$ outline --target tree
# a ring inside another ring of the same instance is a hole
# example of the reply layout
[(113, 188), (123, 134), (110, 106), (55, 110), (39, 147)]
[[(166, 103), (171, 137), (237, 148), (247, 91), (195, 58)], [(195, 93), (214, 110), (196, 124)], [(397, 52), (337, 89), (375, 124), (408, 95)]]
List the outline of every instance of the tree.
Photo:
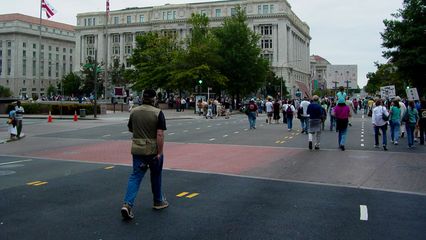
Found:
[[(87, 63), (82, 66), (82, 74), (85, 76), (83, 80), (83, 84), (80, 85), (79, 89), (81, 89), (81, 93), (85, 94), (86, 95), (93, 94), (94, 96), (95, 84), (95, 80), (96, 82), (96, 92), (100, 94), (103, 90), (103, 79), (101, 75), (100, 74), (102, 73), (102, 69), (100, 65), (96, 60), (91, 58), (89, 56), (86, 62)], [(96, 76), (96, 81), (95, 79)]]
[(167, 89), (168, 85), (171, 81), (171, 73), (173, 69), (173, 62), (178, 46), (175, 40), (175, 38), (168, 35), (161, 35), (156, 32), (149, 32), (136, 38), (136, 47), (132, 55), (129, 60), (134, 68), (126, 70), (125, 75), (133, 85), (132, 88), (135, 90), (140, 91), (146, 88), (160, 88)]
[(47, 90), (47, 94), (48, 96), (52, 96), (57, 94), (57, 88), (50, 84), (49, 85), (49, 86)]
[(212, 87), (217, 89), (224, 86), (227, 81), (227, 78), (221, 74), (218, 68), (222, 62), (222, 58), (218, 54), (218, 44), (217, 40), (208, 27), (209, 20), (205, 15), (193, 14), (192, 15), (188, 22), (192, 25), (191, 37), (187, 39), (186, 43), (187, 47), (179, 49), (173, 63), (174, 63), (171, 81), (168, 86), (172, 88), (187, 90), (192, 90), (199, 80), (203, 80), (202, 86)]
[(0, 85), (0, 97), (8, 97), (12, 96), (12, 94), (9, 88), (4, 87)]
[(425, 95), (426, 91), (425, 77), (426, 79), (426, 15), (426, 0), (404, 0), (403, 5), (403, 9), (399, 9), (398, 12), (391, 15), (396, 19), (388, 20), (384, 20), (385, 30), (381, 35), (383, 40), (382, 46), (389, 50), (383, 52), (383, 56), (388, 59), (394, 64), (396, 72), (400, 75), (400, 82), (407, 82), (411, 86), (417, 87), (420, 93)]
[(377, 68), (375, 73), (370, 72), (366, 75), (368, 82), (364, 89), (368, 93), (373, 95), (380, 91), (380, 87), (391, 85), (395, 85), (396, 94), (400, 96), (405, 95), (405, 83), (401, 79), (400, 74), (394, 65), (390, 63), (386, 64), (380, 64), (376, 62), (375, 64)]
[(81, 90), (82, 84), (82, 80), (77, 74), (70, 72), (72, 73), (66, 74), (68, 75), (63, 76), (62, 81), (63, 87), (63, 91), (62, 95), (69, 96), (73, 95), (76, 96), (80, 95), (82, 91)]
[(235, 14), (229, 18), (225, 19), (223, 26), (215, 31), (215, 34), (218, 39), (219, 43), (218, 53), (223, 59), (220, 69), (222, 73), (229, 79), (227, 86), (227, 90), (239, 100), (239, 97), (255, 91), (261, 87), (264, 84), (268, 69), (268, 63), (260, 55), (261, 51), (258, 45), (259, 36), (254, 33), (248, 26), (246, 22), (247, 19), (245, 14), (241, 7), (237, 7)]

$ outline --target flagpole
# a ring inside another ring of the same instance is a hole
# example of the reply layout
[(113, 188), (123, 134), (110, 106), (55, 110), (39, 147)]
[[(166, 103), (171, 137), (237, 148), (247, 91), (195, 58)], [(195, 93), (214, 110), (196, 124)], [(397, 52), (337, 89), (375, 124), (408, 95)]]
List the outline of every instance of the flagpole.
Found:
[[(42, 28), (42, 0), (40, 0), (40, 4), (39, 6), (40, 10), (40, 14), (39, 31), (39, 48), (38, 57), (39, 61), (38, 76), (38, 85), (41, 90), (41, 51), (42, 35), (41, 36), (42, 32), (41, 30)], [(38, 93), (38, 98), (40, 98), (39, 94)]]
[(109, 11), (109, 0), (107, 0), (107, 6), (105, 17), (105, 35), (104, 54), (104, 59), (105, 63), (104, 70), (104, 84), (105, 88), (104, 91), (105, 91), (104, 95), (104, 99), (106, 99), (109, 97), (108, 86), (108, 48), (108, 29)]

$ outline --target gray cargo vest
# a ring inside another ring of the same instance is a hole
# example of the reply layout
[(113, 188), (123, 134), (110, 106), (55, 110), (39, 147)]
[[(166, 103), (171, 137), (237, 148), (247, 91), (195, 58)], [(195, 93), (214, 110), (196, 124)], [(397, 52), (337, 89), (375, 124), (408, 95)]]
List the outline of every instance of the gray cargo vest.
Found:
[(133, 135), (132, 142), (131, 153), (135, 155), (155, 155), (158, 153), (157, 144), (157, 129), (158, 117), (161, 110), (150, 105), (143, 105), (133, 109), (130, 116), (131, 121), (133, 130)]

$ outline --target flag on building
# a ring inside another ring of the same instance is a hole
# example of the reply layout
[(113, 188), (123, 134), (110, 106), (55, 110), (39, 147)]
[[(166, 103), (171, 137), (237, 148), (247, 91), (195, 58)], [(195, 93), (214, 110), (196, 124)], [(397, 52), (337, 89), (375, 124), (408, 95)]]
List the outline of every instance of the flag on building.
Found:
[(110, 5), (109, 0), (106, 0), (106, 15), (109, 16), (110, 9)]
[(42, 10), (46, 13), (47, 18), (50, 18), (55, 15), (56, 11), (57, 12), (55, 8), (46, 0), (41, 0), (41, 6)]

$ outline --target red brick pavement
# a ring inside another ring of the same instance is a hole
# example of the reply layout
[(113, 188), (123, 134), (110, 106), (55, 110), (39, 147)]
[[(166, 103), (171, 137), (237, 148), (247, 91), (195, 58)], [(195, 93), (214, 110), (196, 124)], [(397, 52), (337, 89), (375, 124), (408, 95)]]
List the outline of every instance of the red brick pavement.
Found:
[[(212, 172), (218, 173), (241, 174), (245, 172), (261, 166), (264, 167), (272, 163), (299, 153), (302, 150), (270, 147), (232, 145), (210, 144), (185, 144), (169, 142), (165, 144), (165, 168)], [(88, 145), (74, 146), (38, 152), (28, 153), (29, 156), (66, 160), (77, 160), (81, 161), (131, 165), (130, 141), (110, 141), (108, 142), (96, 143)]]

